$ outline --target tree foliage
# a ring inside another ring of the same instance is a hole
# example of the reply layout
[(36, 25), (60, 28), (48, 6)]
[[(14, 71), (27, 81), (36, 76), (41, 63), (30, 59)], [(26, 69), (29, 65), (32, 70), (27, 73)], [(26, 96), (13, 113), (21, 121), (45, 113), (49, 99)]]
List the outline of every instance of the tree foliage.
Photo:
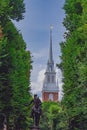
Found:
[(62, 60), (61, 65), (62, 70), (64, 79), (63, 80), (64, 84), (63, 87), (64, 91), (64, 95), (62, 103), (67, 113), (67, 121), (68, 125), (67, 126), (67, 130), (86, 130), (87, 128), (87, 87), (87, 46), (87, 25), (86, 21), (87, 15), (87, 10), (86, 3), (87, 5), (87, 0), (66, 0), (65, 3), (64, 8), (66, 15), (65, 19), (64, 20), (64, 25), (66, 28), (67, 32), (65, 33), (66, 37), (66, 41), (61, 43), (61, 49), (62, 53), (61, 60)]
[(27, 51), (26, 48), (26, 44), (23, 39), (21, 34), (16, 28), (12, 22), (11, 19), (19, 21), (20, 20), (23, 18), (23, 14), (25, 11), (23, 0), (15, 0), (17, 1), (11, 0), (7, 0), (5, 1), (1, 0), (0, 3), (0, 29), (3, 34), (0, 38), (0, 112), (4, 114), (5, 114), (7, 122), (7, 128), (8, 130), (11, 129), (18, 130), (16, 129), (28, 130), (29, 128), (29, 116), (30, 112), (29, 110), (29, 106), (25, 105), (30, 101), (31, 97), (30, 92), (30, 75), (32, 66), (31, 65), (31, 56), (30, 51)]
[(7, 0), (5, 1), (1, 0), (0, 3), (0, 18), (2, 21), (4, 17), (5, 19), (8, 18), (19, 21), (19, 20), (23, 19), (23, 14), (25, 11), (25, 6), (23, 1), (25, 0), (14, 0), (16, 1), (12, 0)]
[(61, 120), (63, 116), (64, 116), (61, 105), (59, 103), (53, 102), (44, 102), (42, 106), (42, 115), (40, 125), (41, 130), (49, 130), (47, 129), (54, 130), (62, 130), (60, 129), (64, 127), (65, 129), (64, 125), (65, 127), (65, 122), (62, 121), (61, 123)]

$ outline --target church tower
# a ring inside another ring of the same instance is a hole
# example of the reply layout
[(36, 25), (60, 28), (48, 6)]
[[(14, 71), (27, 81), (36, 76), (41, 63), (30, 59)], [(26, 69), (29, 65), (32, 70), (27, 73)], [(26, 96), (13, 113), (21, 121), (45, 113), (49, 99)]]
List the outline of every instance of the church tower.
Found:
[(45, 101), (53, 101), (57, 102), (58, 100), (58, 90), (59, 92), (58, 87), (58, 83), (56, 81), (56, 73), (54, 67), (53, 55), (52, 48), (52, 26), (50, 29), (50, 43), (49, 56), (47, 64), (47, 68), (45, 74), (44, 83), (43, 81), (42, 95), (42, 100)]

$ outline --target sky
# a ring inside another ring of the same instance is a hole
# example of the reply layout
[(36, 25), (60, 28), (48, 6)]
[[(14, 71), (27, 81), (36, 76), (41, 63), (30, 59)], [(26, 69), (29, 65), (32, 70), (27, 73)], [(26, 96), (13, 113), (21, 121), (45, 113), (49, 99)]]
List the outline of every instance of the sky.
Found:
[(24, 0), (26, 12), (24, 15), (24, 19), (19, 22), (16, 22), (14, 21), (15, 26), (19, 29), (21, 34), (22, 33), (23, 38), (26, 43), (27, 47), (27, 50), (30, 50), (31, 52), (33, 63), (33, 69), (31, 75), (31, 90), (32, 94), (36, 94), (36, 92), (41, 99), (41, 92), (43, 85), (44, 73), (46, 69), (47, 62), (49, 54), (50, 38), (50, 25), (53, 25), (52, 36), (53, 42), (52, 40), (53, 52), (53, 57), (55, 65), (55, 69), (57, 73), (58, 85), (59, 85), (60, 93), (60, 99), (61, 97), (61, 87), (63, 83), (62, 82), (62, 74), (61, 72), (56, 66), (57, 63), (60, 63), (60, 58), (61, 52), (60, 43), (65, 40), (63, 34), (64, 36), (65, 29), (62, 23), (65, 16), (65, 14), (63, 8), (63, 7), (65, 0)]

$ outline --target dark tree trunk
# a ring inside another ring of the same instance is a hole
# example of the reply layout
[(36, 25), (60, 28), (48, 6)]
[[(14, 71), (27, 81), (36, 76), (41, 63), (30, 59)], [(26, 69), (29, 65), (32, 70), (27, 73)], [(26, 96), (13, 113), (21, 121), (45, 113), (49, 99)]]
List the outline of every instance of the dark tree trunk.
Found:
[(7, 124), (7, 130), (9, 130), (9, 116), (8, 114), (6, 118)]

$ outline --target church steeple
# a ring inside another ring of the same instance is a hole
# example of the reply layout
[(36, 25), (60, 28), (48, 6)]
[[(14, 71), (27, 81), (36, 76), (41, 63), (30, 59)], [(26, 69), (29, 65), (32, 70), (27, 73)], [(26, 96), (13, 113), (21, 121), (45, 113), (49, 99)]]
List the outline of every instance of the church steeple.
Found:
[(52, 45), (52, 32), (53, 26), (50, 26), (50, 44), (49, 53), (49, 57), (48, 61), (49, 63), (53, 63), (53, 58)]
[(53, 72), (54, 70), (54, 63), (53, 58), (52, 45), (52, 32), (53, 26), (50, 26), (50, 43), (49, 52), (49, 56), (47, 64), (47, 68), (46, 72)]
[(49, 100), (54, 101), (58, 101), (58, 86), (56, 82), (56, 73), (54, 67), (53, 55), (52, 48), (52, 28), (53, 28), (51, 25), (50, 30), (50, 43), (49, 52), (49, 56), (47, 64), (47, 68), (45, 74), (44, 82), (43, 82), (42, 97), (43, 101), (51, 101)]

